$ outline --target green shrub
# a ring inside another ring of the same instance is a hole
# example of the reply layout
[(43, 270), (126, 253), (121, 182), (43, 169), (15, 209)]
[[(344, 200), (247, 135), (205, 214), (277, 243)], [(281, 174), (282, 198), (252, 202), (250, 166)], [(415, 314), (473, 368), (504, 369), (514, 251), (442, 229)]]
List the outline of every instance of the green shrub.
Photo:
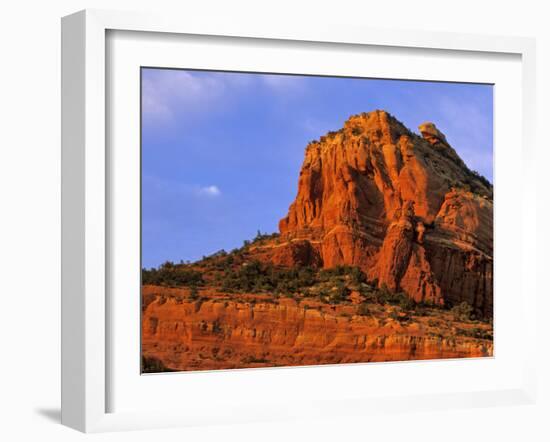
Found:
[(393, 310), (389, 313), (389, 317), (394, 320), (401, 322), (407, 322), (410, 320), (410, 316), (407, 314), (399, 314), (401, 313), (397, 310)]
[(168, 286), (179, 286), (200, 285), (204, 284), (202, 273), (196, 270), (190, 269), (186, 265), (178, 264), (176, 265), (170, 262), (166, 262), (157, 269), (142, 269), (142, 284), (146, 284)]
[(321, 289), (318, 294), (319, 300), (322, 302), (328, 302), (330, 294), (330, 292), (326, 289)]
[(349, 288), (346, 287), (343, 283), (339, 283), (330, 293), (328, 299), (330, 303), (335, 304), (336, 304), (347, 301), (349, 296), (351, 292)]
[(493, 185), (482, 175), (478, 172), (474, 170), (470, 172), (478, 179), (478, 180), (482, 182), (482, 184), (488, 188), (490, 190), (494, 189), (493, 188)]
[(415, 301), (404, 293), (398, 293), (399, 298), (398, 305), (404, 310), (411, 310), (415, 309), (416, 305)]
[(400, 307), (405, 310), (410, 310), (414, 309), (416, 304), (413, 299), (403, 292), (392, 293), (384, 283), (378, 291), (374, 292), (374, 297), (379, 304), (386, 305), (396, 305)]
[(257, 235), (253, 238), (252, 242), (254, 243), (261, 242), (265, 240), (271, 240), (275, 239), (279, 237), (279, 233), (275, 232), (270, 234), (266, 233), (263, 233), (259, 230), (257, 230)]
[(245, 292), (266, 292), (283, 294), (296, 293), (312, 286), (317, 282), (317, 278), (316, 271), (310, 267), (306, 267), (287, 269), (277, 268), (269, 263), (262, 263), (258, 261), (252, 261), (247, 263), (235, 270), (228, 268), (220, 278), (222, 289), (226, 291)]
[(345, 265), (339, 265), (334, 267), (326, 269), (319, 270), (319, 277), (321, 281), (326, 281), (334, 279), (340, 277), (347, 277), (350, 281), (358, 283), (364, 282), (366, 280), (365, 276), (361, 270), (357, 267)]
[(242, 364), (261, 363), (267, 363), (270, 361), (264, 358), (261, 358), (250, 355), (251, 356), (247, 356), (241, 359)]
[(463, 329), (459, 328), (458, 327), (456, 332), (458, 335), (470, 337), (478, 339), (493, 340), (493, 335), (492, 331), (486, 330), (480, 328), (474, 327), (476, 328)]
[(430, 311), (425, 304), (421, 303), (416, 303), (413, 308), (414, 314), (417, 316), (428, 316), (430, 315)]
[(199, 292), (197, 286), (192, 286), (190, 290), (189, 298), (194, 301), (198, 300), (199, 298)]
[(361, 316), (370, 316), (372, 315), (372, 311), (371, 313), (368, 303), (364, 303), (366, 302), (359, 304), (358, 308), (357, 309), (357, 314)]
[(452, 307), (451, 312), (456, 320), (459, 321), (467, 321), (471, 319), (473, 311), (473, 309), (471, 305), (464, 301), (459, 304)]
[(364, 273), (357, 267), (352, 267), (349, 274), (350, 276), (350, 281), (355, 284), (361, 284), (366, 282), (366, 278)]
[(153, 373), (166, 372), (170, 372), (174, 371), (164, 365), (162, 361), (156, 358), (152, 357), (148, 357), (142, 356), (141, 365), (142, 373)]

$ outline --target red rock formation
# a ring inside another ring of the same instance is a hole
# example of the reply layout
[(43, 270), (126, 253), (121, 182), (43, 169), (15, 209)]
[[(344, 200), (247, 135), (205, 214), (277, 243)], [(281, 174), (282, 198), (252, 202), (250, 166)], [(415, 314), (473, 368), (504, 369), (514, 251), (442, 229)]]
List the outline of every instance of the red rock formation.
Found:
[[(434, 317), (424, 318), (412, 323), (402, 323), (394, 319), (374, 316), (358, 316), (354, 305), (343, 306), (306, 305), (287, 298), (275, 303), (259, 299), (254, 302), (211, 298), (203, 302), (167, 295), (152, 296), (143, 313), (142, 324), (142, 355), (160, 361), (164, 367), (174, 370), (201, 370), (272, 366), (307, 365), (319, 364), (475, 357), (490, 356), (494, 353), (492, 340), (474, 338), (454, 334), (452, 330), (439, 329), (429, 325), (434, 321)], [(177, 293), (178, 289), (166, 289), (150, 286), (144, 288), (145, 292)], [(445, 317), (440, 324), (446, 324), (452, 319)], [(467, 324), (456, 324), (462, 327), (473, 327)], [(490, 325), (483, 325), (486, 330)]]
[(403, 291), (416, 300), (437, 303), (466, 301), (485, 315), (492, 315), (492, 285), (493, 217), (492, 189), (486, 181), (468, 169), (442, 133), (430, 122), (419, 126), (423, 137), (414, 134), (385, 111), (375, 111), (351, 117), (340, 131), (330, 133), (307, 146), (298, 184), (297, 197), (291, 205), (287, 216), (280, 221), (281, 242), (265, 247), (262, 257), (283, 265), (310, 265), (328, 267), (343, 264), (358, 266), (372, 279), (394, 291)]
[[(344, 264), (361, 267), (370, 281), (395, 292), (403, 291), (415, 300), (441, 305), (468, 302), (480, 314), (491, 317), (493, 308), (493, 214), (492, 187), (486, 180), (468, 169), (442, 133), (431, 123), (424, 123), (419, 127), (422, 137), (413, 133), (386, 112), (376, 111), (351, 117), (340, 131), (330, 133), (307, 146), (298, 184), (298, 193), (286, 217), (280, 221), (280, 236), (253, 243), (239, 259), (268, 261), (279, 266), (331, 267)], [(390, 305), (373, 304), (359, 291), (352, 291), (348, 302), (335, 305), (315, 297), (294, 296), (296, 300), (279, 297), (274, 294), (226, 293), (216, 282), (216, 265), (196, 264), (197, 269), (205, 271), (205, 283), (194, 296), (189, 289), (144, 285), (142, 292), (142, 352), (145, 371), (218, 369), (227, 368), (491, 356), (493, 351), (492, 322), (463, 320), (446, 309), (431, 308), (428, 315)], [(239, 261), (238, 267), (248, 263)]]

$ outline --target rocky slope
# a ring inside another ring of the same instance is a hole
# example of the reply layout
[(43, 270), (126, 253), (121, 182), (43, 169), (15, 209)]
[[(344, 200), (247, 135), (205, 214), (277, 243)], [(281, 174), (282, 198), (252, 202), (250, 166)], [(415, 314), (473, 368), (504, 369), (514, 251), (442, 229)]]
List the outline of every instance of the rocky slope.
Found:
[(390, 315), (392, 307), (379, 307), (366, 316), (358, 315), (354, 304), (332, 306), (313, 301), (298, 301), (286, 298), (274, 303), (267, 296), (255, 295), (243, 296), (239, 299), (204, 293), (200, 300), (191, 300), (185, 289), (173, 289), (145, 286), (143, 291), (150, 296), (142, 317), (142, 351), (151, 371), (176, 370), (201, 370), (342, 363), (393, 361), (492, 356), (493, 340), (471, 337), (477, 334), (490, 332), (491, 326), (487, 324), (462, 323), (454, 320), (448, 312), (434, 310), (427, 316), (409, 318)]
[(339, 131), (330, 133), (307, 146), (299, 178), (297, 196), (279, 225), (281, 237), (257, 250), (258, 258), (285, 266), (310, 265), (328, 268), (343, 264), (357, 266), (381, 287), (396, 291), (403, 291), (415, 300), (440, 304), (468, 303), (484, 316), (491, 316), (493, 307), (493, 208), (491, 184), (477, 173), (470, 171), (434, 124), (425, 123), (419, 127), (422, 136), (416, 135), (384, 110), (352, 116)]

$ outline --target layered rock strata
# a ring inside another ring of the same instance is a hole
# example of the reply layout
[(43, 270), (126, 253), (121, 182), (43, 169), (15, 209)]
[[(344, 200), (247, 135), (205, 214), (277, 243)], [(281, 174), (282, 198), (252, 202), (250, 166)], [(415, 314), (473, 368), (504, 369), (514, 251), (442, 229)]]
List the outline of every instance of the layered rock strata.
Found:
[(357, 316), (353, 306), (338, 306), (330, 309), (302, 304), (287, 298), (276, 303), (259, 301), (253, 302), (222, 301), (213, 299), (202, 302), (156, 296), (144, 309), (142, 324), (142, 349), (144, 357), (160, 361), (164, 367), (173, 370), (204, 370), (255, 367), (391, 361), (491, 356), (493, 351), (493, 341), (452, 335), (449, 330), (444, 334), (426, 324), (432, 319), (404, 325), (395, 319)]

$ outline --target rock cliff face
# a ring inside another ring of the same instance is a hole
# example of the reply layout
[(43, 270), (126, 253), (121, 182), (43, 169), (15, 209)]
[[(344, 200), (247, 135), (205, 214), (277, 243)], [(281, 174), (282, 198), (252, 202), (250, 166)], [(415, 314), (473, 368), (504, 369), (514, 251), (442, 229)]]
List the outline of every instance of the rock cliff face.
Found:
[[(259, 297), (246, 300), (221, 300), (211, 296), (206, 301), (194, 301), (177, 296), (178, 290), (145, 286), (145, 293), (151, 294), (142, 316), (142, 346), (143, 356), (170, 370), (204, 370), (255, 367), (391, 361), (493, 356), (493, 343), (489, 340), (472, 338), (439, 328), (432, 317), (423, 318), (413, 323), (403, 323), (387, 317), (385, 312), (371, 316), (358, 316), (351, 305), (332, 306), (309, 304), (288, 299), (273, 303)], [(452, 319), (441, 318), (441, 328)], [(455, 330), (465, 324), (454, 324), (451, 329)]]
[(413, 133), (384, 110), (352, 116), (339, 131), (330, 133), (307, 146), (298, 182), (298, 193), (286, 216), (279, 223), (281, 236), (279, 242), (258, 251), (261, 257), (283, 266), (306, 265), (329, 267), (344, 264), (358, 266), (373, 280), (393, 291), (403, 291), (416, 300), (438, 304), (468, 302), (480, 313), (490, 316), (493, 308), (493, 216), (492, 185), (468, 168), (433, 123), (424, 123), (419, 127), (422, 137)]

